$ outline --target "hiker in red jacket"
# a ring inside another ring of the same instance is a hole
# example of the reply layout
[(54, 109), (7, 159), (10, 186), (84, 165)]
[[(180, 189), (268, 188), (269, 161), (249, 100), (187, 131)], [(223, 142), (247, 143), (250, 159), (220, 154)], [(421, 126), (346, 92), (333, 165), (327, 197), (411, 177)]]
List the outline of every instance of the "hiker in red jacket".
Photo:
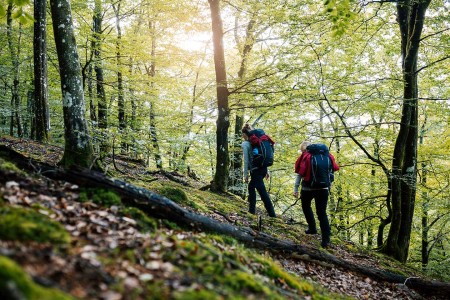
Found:
[[(298, 158), (295, 164), (295, 172), (296, 174), (294, 186), (294, 196), (298, 198), (298, 190), (301, 181), (302, 186), (300, 196), (302, 205), (302, 209), (309, 227), (305, 232), (307, 234), (317, 234), (316, 224), (311, 205), (313, 199), (315, 200), (317, 216), (319, 220), (322, 236), (322, 247), (327, 247), (330, 241), (331, 230), (327, 214), (327, 205), (329, 192), (333, 178), (333, 172), (339, 170), (339, 167), (335, 161), (334, 157), (328, 152), (328, 148), (324, 145), (312, 144), (307, 141), (303, 141), (300, 146), (301, 155)], [(318, 146), (322, 146), (327, 149), (323, 151), (323, 154), (318, 154), (328, 166), (326, 170), (328, 179), (321, 182), (316, 182), (317, 177), (320, 177), (320, 173), (323, 169), (318, 168), (315, 156)]]

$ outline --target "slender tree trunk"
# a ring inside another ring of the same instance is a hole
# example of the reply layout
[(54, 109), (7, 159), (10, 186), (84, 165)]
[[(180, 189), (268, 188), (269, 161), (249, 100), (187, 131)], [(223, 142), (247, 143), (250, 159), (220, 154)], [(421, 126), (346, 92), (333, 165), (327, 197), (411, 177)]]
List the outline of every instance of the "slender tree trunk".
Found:
[[(186, 163), (187, 155), (189, 151), (192, 144), (192, 141), (190, 137), (191, 134), (194, 121), (194, 109), (197, 99), (197, 85), (198, 83), (201, 66), (203, 64), (203, 60), (199, 66), (198, 70), (196, 73), (196, 77), (195, 82), (193, 87), (192, 98), (192, 102), (190, 108), (190, 114), (188, 122), (188, 127), (186, 131), (186, 137), (187, 141), (184, 145), (181, 160), (181, 164), (184, 166), (188, 165)], [(198, 129), (201, 130), (201, 127)], [(189, 166), (187, 166), (188, 168), (189, 170)]]
[(120, 15), (121, 1), (119, 1), (115, 4), (113, 4), (113, 8), (115, 13), (116, 21), (117, 38), (116, 47), (116, 55), (117, 67), (119, 71), (117, 72), (118, 90), (118, 114), (119, 130), (121, 133), (122, 140), (121, 145), (122, 152), (125, 153), (127, 150), (127, 146), (126, 139), (127, 139), (124, 135), (126, 127), (125, 114), (125, 104), (123, 82), (123, 76), (121, 70), (122, 65), (121, 60), (121, 47), (122, 31), (120, 21)]
[(34, 96), (33, 109), (34, 113), (32, 125), (34, 133), (35, 139), (42, 142), (47, 142), (49, 138), (50, 123), (48, 99), (48, 91), (47, 56), (47, 48), (46, 25), (46, 14), (47, 0), (34, 0), (34, 16), (35, 20), (34, 27), (34, 38), (33, 42), (34, 56)]
[(102, 61), (102, 43), (101, 39), (102, 31), (102, 24), (103, 20), (102, 13), (103, 13), (101, 0), (95, 0), (95, 5), (93, 19), (93, 31), (92, 50), (94, 53), (94, 68), (96, 79), (96, 93), (98, 112), (98, 127), (101, 131), (102, 137), (100, 145), (100, 156), (103, 157), (108, 150), (108, 137), (106, 131), (108, 126), (107, 103), (105, 91), (104, 86), (104, 81)]
[(97, 126), (97, 116), (96, 112), (97, 108), (96, 108), (93, 90), (93, 71), (92, 64), (89, 64), (88, 68), (87, 85), (88, 90), (89, 106), (89, 111), (90, 119), (95, 127), (96, 124)]
[[(428, 194), (426, 191), (427, 177), (428, 173), (427, 168), (427, 163), (422, 161), (421, 167), (422, 169), (421, 184), (425, 190), (422, 194), (422, 216), (421, 220), (422, 226), (421, 230), (422, 230), (421, 250), (422, 270), (426, 271), (429, 261), (429, 201)], [(419, 141), (421, 146), (423, 145), (423, 141), (426, 131), (425, 127), (427, 118), (425, 116), (425, 120), (422, 126), (422, 128)]]
[(23, 134), (22, 121), (21, 117), (20, 108), (21, 100), (19, 90), (20, 86), (19, 69), (20, 68), (19, 61), (21, 45), (21, 24), (19, 24), (19, 35), (17, 43), (17, 49), (15, 49), (13, 39), (13, 31), (12, 16), (13, 4), (9, 2), (7, 9), (7, 34), (8, 44), (13, 66), (13, 80), (12, 91), (11, 106), (12, 110), (11, 112), (10, 135), (13, 136), (14, 134), (14, 127), (18, 128), (17, 129), (17, 135), (22, 138)]
[[(161, 159), (159, 144), (157, 134), (156, 125), (155, 106), (154, 99), (150, 99), (150, 128), (149, 132), (154, 152), (154, 157), (157, 169), (163, 169), (162, 162), (162, 157)], [(149, 22), (149, 28), (151, 32), (152, 43), (151, 44), (151, 56), (152, 60), (149, 72), (148, 73), (151, 80), (150, 85), (151, 89), (154, 89), (154, 82), (156, 74), (156, 39), (155, 26), (154, 22)]]
[[(129, 95), (131, 107), (131, 121), (129, 125), (132, 132), (136, 132), (138, 129), (137, 117), (136, 113), (137, 109), (136, 100), (134, 95), (134, 91), (130, 85), (129, 90)], [(132, 141), (133, 141), (132, 149), (133, 147), (133, 153), (135, 158), (138, 158), (139, 155), (138, 150), (138, 144), (137, 146), (136, 140), (133, 135)], [(130, 77), (132, 76), (133, 72), (133, 61), (131, 57), (129, 59), (129, 73)]]
[(406, 262), (408, 256), (416, 193), (417, 173), (417, 150), (418, 128), (418, 95), (417, 72), (417, 61), (421, 35), (426, 11), (431, 0), (404, 0), (397, 3), (398, 19), (402, 43), (402, 67), (404, 84), (402, 116), (399, 133), (395, 144), (392, 168), (392, 220), (387, 240), (382, 251), (402, 262)]
[(85, 117), (85, 106), (80, 63), (74, 31), (70, 4), (68, 1), (60, 0), (50, 0), (54, 34), (56, 47), (58, 58), (63, 100), (63, 108), (65, 131), (65, 145), (64, 154), (60, 164), (66, 167), (73, 165), (85, 167), (91, 167), (94, 159), (92, 147)]
[(218, 116), (216, 124), (216, 165), (214, 178), (210, 189), (217, 192), (223, 192), (227, 191), (229, 167), (228, 146), (229, 111), (228, 98), (229, 93), (227, 86), (223, 39), (223, 28), (220, 9), (220, 0), (208, 0), (210, 6), (212, 26), (212, 30), (214, 51), (214, 59), (216, 78), (216, 84), (218, 111)]
[[(241, 196), (243, 199), (245, 196), (245, 186), (242, 181), (242, 161), (243, 157), (241, 143), (242, 145), (242, 134), (241, 130), (244, 124), (244, 108), (236, 110), (236, 111), (233, 141), (233, 147), (231, 155), (231, 165), (229, 185), (232, 187), (231, 191), (237, 195)], [(255, 23), (253, 14), (250, 20), (247, 24), (245, 40), (240, 46), (241, 50), (241, 58), (242, 58), (238, 74), (238, 79), (242, 82), (247, 72), (247, 62), (256, 40), (254, 29)], [(235, 30), (235, 39), (238, 45), (239, 43), (239, 38), (237, 33)]]

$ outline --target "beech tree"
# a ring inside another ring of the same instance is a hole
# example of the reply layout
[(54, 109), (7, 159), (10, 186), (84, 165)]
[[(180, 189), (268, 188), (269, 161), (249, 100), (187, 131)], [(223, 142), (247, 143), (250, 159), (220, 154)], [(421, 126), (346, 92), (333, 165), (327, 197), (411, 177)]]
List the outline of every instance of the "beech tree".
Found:
[(227, 85), (225, 59), (223, 41), (223, 28), (220, 9), (220, 0), (208, 0), (210, 6), (214, 52), (214, 63), (216, 75), (216, 85), (217, 99), (218, 115), (216, 123), (216, 164), (215, 173), (211, 188), (213, 191), (224, 192), (227, 190), (229, 169), (228, 144), (228, 130), (230, 123), (229, 118), (230, 110), (229, 112), (228, 97), (229, 94)]
[(85, 118), (85, 106), (81, 74), (81, 70), (74, 31), (70, 4), (69, 1), (59, 0), (51, 0), (50, 2), (54, 34), (59, 66), (59, 70), (61, 81), (61, 89), (63, 101), (64, 127), (65, 127), (64, 134), (65, 141), (64, 154), (60, 164), (66, 167), (73, 165), (91, 168), (94, 160), (92, 145)]
[(426, 10), (431, 0), (406, 0), (397, 2), (397, 20), (399, 24), (401, 43), (403, 81), (403, 99), (402, 114), (399, 132), (395, 144), (392, 166), (392, 210), (392, 220), (388, 236), (384, 246), (383, 252), (403, 262), (407, 260), (409, 249), (415, 203), (417, 179), (417, 168), (418, 126), (418, 95), (419, 91), (417, 65), (422, 32)]
[(19, 33), (16, 44), (14, 41), (13, 32), (13, 12), (14, 6), (13, 2), (9, 2), (7, 8), (6, 16), (7, 20), (7, 31), (8, 47), (10, 52), (12, 63), (12, 69), (13, 77), (12, 75), (11, 102), (11, 106), (12, 110), (10, 114), (10, 135), (13, 136), (15, 127), (17, 130), (17, 135), (21, 138), (23, 135), (23, 125), (21, 111), (20, 107), (21, 105), (21, 98), (19, 90), (20, 88), (20, 65), (19, 60), (21, 53), (21, 45), (22, 26), (19, 22)]
[(36, 138), (36, 140), (46, 142), (49, 138), (50, 121), (48, 99), (48, 83), (47, 60), (47, 43), (46, 16), (47, 0), (35, 0), (34, 7), (34, 19), (35, 17), (33, 46), (34, 54), (34, 85), (33, 118), (31, 132), (31, 136)]

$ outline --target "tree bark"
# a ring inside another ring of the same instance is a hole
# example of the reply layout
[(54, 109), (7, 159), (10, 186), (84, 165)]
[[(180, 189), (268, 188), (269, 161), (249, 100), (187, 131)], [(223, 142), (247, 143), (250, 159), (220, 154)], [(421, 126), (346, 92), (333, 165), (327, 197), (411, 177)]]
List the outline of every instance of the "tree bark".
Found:
[(125, 103), (124, 94), (123, 79), (123, 75), (121, 71), (122, 66), (121, 57), (121, 49), (122, 31), (120, 21), (120, 15), (121, 1), (118, 1), (116, 5), (113, 2), (113, 7), (116, 19), (117, 40), (116, 43), (116, 58), (118, 71), (117, 76), (118, 102), (118, 114), (119, 130), (121, 134), (122, 139), (121, 143), (121, 147), (122, 153), (126, 153), (127, 149), (126, 137), (124, 137), (126, 127), (125, 114)]
[(43, 142), (47, 142), (49, 138), (50, 122), (48, 99), (48, 85), (47, 62), (47, 47), (46, 24), (46, 14), (47, 0), (34, 0), (34, 16), (35, 20), (34, 27), (34, 38), (33, 42), (34, 56), (34, 93), (32, 129), (34, 133), (34, 138), (38, 141)]
[[(152, 144), (154, 151), (154, 158), (156, 165), (157, 169), (161, 170), (163, 168), (162, 161), (157, 133), (156, 121), (155, 110), (155, 104), (154, 97), (151, 95), (150, 104), (149, 118), (150, 128), (149, 133)], [(153, 90), (155, 86), (156, 66), (156, 42), (155, 23), (151, 21), (149, 23), (149, 29), (151, 33), (151, 64), (149, 69), (147, 69), (147, 73), (150, 78), (150, 88)]]
[(65, 145), (64, 154), (60, 164), (66, 167), (74, 165), (91, 168), (94, 159), (92, 146), (85, 118), (85, 106), (83, 89), (82, 85), (81, 70), (73, 26), (70, 3), (62, 0), (51, 0), (50, 2), (55, 40), (58, 58), (63, 100), (63, 109), (65, 133)]
[(423, 0), (417, 1), (407, 0), (397, 2), (398, 21), (401, 37), (402, 66), (404, 85), (402, 115), (399, 133), (396, 140), (393, 156), (392, 171), (392, 220), (388, 236), (383, 248), (384, 253), (393, 257), (402, 262), (406, 262), (408, 256), (413, 215), (415, 204), (417, 177), (418, 110), (418, 99), (417, 66), (418, 53), (425, 15), (430, 0)]
[[(230, 185), (232, 188), (231, 192), (244, 198), (246, 192), (245, 188), (247, 186), (243, 184), (242, 179), (243, 172), (242, 167), (243, 154), (242, 153), (242, 128), (244, 125), (244, 108), (241, 108), (236, 111), (233, 141), (233, 149), (231, 155)], [(240, 50), (241, 54), (241, 61), (238, 73), (238, 80), (242, 82), (247, 72), (247, 63), (251, 52), (256, 41), (255, 31), (254, 33), (255, 21), (254, 16), (252, 14), (246, 28), (246, 34), (243, 44), (239, 43), (239, 38), (237, 33), (235, 30), (235, 38), (236, 42), (242, 50)], [(239, 102), (236, 106), (240, 106)]]
[(10, 135), (13, 136), (14, 134), (14, 127), (18, 128), (17, 129), (17, 135), (22, 138), (23, 132), (21, 115), (20, 110), (21, 100), (19, 92), (20, 82), (19, 74), (20, 72), (20, 66), (19, 62), (21, 37), (21, 25), (19, 24), (20, 27), (18, 40), (17, 43), (17, 51), (14, 47), (13, 36), (13, 20), (12, 16), (13, 4), (9, 2), (7, 9), (7, 35), (8, 45), (12, 61), (13, 69), (13, 80), (12, 89), (11, 106), (10, 131)]
[(108, 151), (108, 136), (106, 130), (108, 126), (108, 113), (106, 97), (104, 86), (104, 81), (102, 57), (102, 37), (101, 39), (102, 31), (103, 13), (101, 0), (95, 0), (95, 4), (93, 18), (93, 35), (91, 47), (94, 54), (94, 68), (96, 79), (96, 90), (97, 106), (98, 110), (97, 114), (98, 126), (101, 134), (100, 151), (100, 157), (103, 158)]
[(208, 0), (210, 6), (211, 16), (214, 53), (214, 60), (216, 79), (216, 86), (218, 110), (218, 115), (216, 123), (216, 165), (214, 178), (211, 184), (211, 190), (219, 192), (226, 192), (228, 184), (229, 165), (228, 148), (228, 141), (229, 115), (230, 114), (228, 102), (228, 96), (229, 94), (227, 86), (225, 61), (223, 41), (223, 28), (220, 9), (220, 0)]

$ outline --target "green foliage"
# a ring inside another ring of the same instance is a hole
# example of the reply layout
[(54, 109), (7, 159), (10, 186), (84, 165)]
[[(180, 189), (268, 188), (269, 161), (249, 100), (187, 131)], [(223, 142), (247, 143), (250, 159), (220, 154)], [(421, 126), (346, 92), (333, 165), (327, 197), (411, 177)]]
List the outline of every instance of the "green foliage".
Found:
[(102, 189), (84, 189), (80, 191), (80, 193), (79, 200), (82, 202), (91, 201), (97, 204), (102, 205), (108, 207), (115, 205), (117, 206), (121, 205), (121, 198), (114, 191)]
[[(25, 9), (29, 4), (30, 6), (30, 0), (13, 0), (9, 2), (11, 2), (14, 4), (15, 8), (11, 15), (13, 19), (17, 19), (21, 23), (25, 25), (28, 25), (33, 24), (34, 19), (32, 15)], [(6, 15), (6, 4), (4, 3), (0, 3), (0, 18), (4, 18)]]
[(351, 21), (354, 19), (355, 15), (351, 10), (351, 6), (352, 0), (325, 0), (324, 4), (326, 13), (328, 14), (329, 18), (333, 24), (332, 29), (333, 33), (336, 37), (343, 35), (349, 26)]
[(41, 214), (31, 209), (7, 206), (0, 206), (0, 239), (18, 241), (34, 241), (42, 243), (65, 244), (70, 243), (70, 236), (60, 223), (56, 222)]
[(0, 256), (0, 296), (4, 299), (18, 299), (39, 300), (43, 299), (62, 300), (68, 300), (73, 298), (56, 289), (44, 288), (34, 283), (30, 276), (23, 271), (15, 262), (3, 256)]

